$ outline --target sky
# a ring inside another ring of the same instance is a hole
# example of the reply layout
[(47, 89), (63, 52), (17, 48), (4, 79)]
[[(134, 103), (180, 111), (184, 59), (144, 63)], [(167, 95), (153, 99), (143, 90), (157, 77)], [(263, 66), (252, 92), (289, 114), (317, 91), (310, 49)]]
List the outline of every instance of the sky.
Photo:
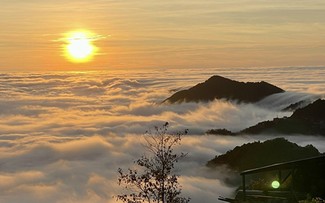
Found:
[[(86, 70), (128, 68), (194, 68), (231, 67), (320, 66), (325, 64), (325, 2), (321, 0), (276, 0), (272, 1), (264, 0), (172, 0), (161, 1), (151, 0), (86, 0), (0, 0), (0, 71)], [(99, 49), (91, 60), (85, 63), (75, 63), (68, 60), (64, 54), (64, 50), (67, 45), (63, 39), (67, 33), (76, 30), (88, 30), (97, 38), (91, 43)]]

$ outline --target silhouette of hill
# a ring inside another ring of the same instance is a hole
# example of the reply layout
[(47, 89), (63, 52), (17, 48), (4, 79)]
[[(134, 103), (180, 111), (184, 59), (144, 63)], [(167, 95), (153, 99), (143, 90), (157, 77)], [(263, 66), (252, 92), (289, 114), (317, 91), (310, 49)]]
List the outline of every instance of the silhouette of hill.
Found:
[(235, 133), (234, 133), (226, 129), (213, 129), (206, 131), (206, 134), (223, 135), (227, 135), (232, 136), (237, 134)]
[(303, 147), (289, 141), (283, 138), (275, 138), (277, 139), (268, 140), (264, 142), (259, 141), (238, 146), (222, 155), (216, 156), (213, 160), (208, 161), (207, 166), (212, 168), (219, 166), (226, 165), (234, 170), (241, 171), (253, 168), (260, 167), (276, 163), (295, 160), (299, 159), (312, 157), (322, 155), (314, 146), (310, 145)]
[(301, 108), (296, 110), (291, 117), (292, 118), (297, 119), (301, 119), (315, 121), (325, 121), (325, 100), (319, 99), (317, 100), (311, 104), (306, 106), (307, 107)]
[(177, 92), (163, 102), (177, 103), (188, 102), (211, 101), (217, 99), (236, 100), (240, 102), (256, 102), (267, 96), (277, 93), (284, 92), (284, 90), (266, 82), (240, 82), (236, 81), (216, 75), (211, 77), (203, 83), (200, 83), (186, 90), (182, 90)]
[(276, 118), (271, 121), (267, 121), (261, 122), (256, 125), (243, 130), (239, 133), (257, 134), (264, 133), (270, 133), (293, 134), (300, 134), (321, 135), (325, 135), (325, 100), (318, 99), (314, 103), (310, 104), (305, 107), (298, 109), (289, 117), (281, 118)]
[(308, 105), (307, 101), (301, 100), (303, 101), (299, 101), (295, 103), (291, 104), (286, 107), (281, 110), (283, 111), (294, 111), (298, 109), (303, 107), (303, 105)]
[(205, 132), (208, 134), (225, 135), (255, 134), (271, 134), (269, 133), (277, 134), (294, 134), (317, 135), (325, 135), (325, 100), (318, 99), (314, 102), (302, 108), (298, 109), (289, 117), (280, 118), (276, 118), (271, 121), (264, 121), (257, 124), (253, 126), (247, 128), (239, 132), (232, 132), (225, 129), (211, 129)]

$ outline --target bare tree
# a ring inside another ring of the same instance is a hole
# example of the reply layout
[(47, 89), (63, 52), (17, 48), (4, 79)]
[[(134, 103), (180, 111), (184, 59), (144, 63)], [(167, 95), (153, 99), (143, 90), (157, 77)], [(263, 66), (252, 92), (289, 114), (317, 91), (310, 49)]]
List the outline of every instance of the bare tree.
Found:
[(147, 131), (145, 138), (146, 142), (144, 146), (149, 153), (149, 155), (143, 155), (142, 157), (135, 161), (135, 163), (141, 171), (134, 169), (129, 169), (125, 173), (120, 167), (118, 170), (119, 175), (118, 180), (119, 185), (121, 185), (128, 190), (126, 194), (117, 195), (117, 199), (127, 203), (138, 203), (142, 202), (155, 203), (188, 203), (191, 198), (185, 198), (180, 196), (181, 192), (181, 187), (178, 181), (179, 175), (174, 174), (174, 164), (187, 155), (183, 153), (175, 153), (173, 148), (180, 143), (182, 135), (187, 134), (187, 130), (173, 134), (167, 132), (169, 124), (166, 122), (161, 128), (155, 127), (155, 132)]

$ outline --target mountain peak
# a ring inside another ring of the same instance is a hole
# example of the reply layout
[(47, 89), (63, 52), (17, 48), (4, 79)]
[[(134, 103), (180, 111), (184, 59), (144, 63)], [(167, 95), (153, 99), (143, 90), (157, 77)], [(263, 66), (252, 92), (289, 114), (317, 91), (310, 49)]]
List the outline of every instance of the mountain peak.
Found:
[(214, 75), (204, 82), (196, 85), (186, 90), (182, 90), (177, 92), (170, 97), (164, 100), (171, 103), (192, 102), (198, 102), (202, 101), (204, 102), (211, 101), (217, 99), (235, 100), (239, 102), (256, 102), (267, 96), (277, 93), (283, 92), (284, 90), (273, 85), (263, 81), (259, 82), (240, 82), (223, 77), (218, 75)]

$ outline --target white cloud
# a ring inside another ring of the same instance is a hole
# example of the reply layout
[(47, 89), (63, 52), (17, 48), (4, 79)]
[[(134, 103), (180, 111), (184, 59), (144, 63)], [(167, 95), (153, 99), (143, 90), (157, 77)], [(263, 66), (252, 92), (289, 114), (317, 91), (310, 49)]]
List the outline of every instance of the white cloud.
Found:
[[(278, 112), (278, 108), (268, 109), (262, 105), (240, 104), (223, 101), (215, 101), (208, 103), (193, 103), (168, 105), (160, 103), (177, 89), (182, 89), (203, 81), (213, 74), (223, 74), (233, 76), (235, 80), (241, 77), (229, 71), (207, 70), (206, 74), (192, 69), (185, 78), (181, 72), (165, 70), (152, 73), (141, 72), (118, 71), (113, 74), (105, 72), (77, 73), (5, 74), (0, 75), (0, 198), (1, 202), (15, 203), (22, 202), (99, 202), (116, 202), (112, 196), (121, 191), (116, 182), (117, 168), (127, 168), (132, 166), (133, 160), (142, 155), (142, 135), (147, 130), (166, 121), (171, 123), (171, 131), (190, 129), (189, 134), (183, 138), (182, 145), (177, 149), (189, 153), (187, 158), (178, 164), (177, 170), (181, 175), (184, 195), (192, 196), (192, 202), (216, 202), (219, 195), (227, 196), (232, 194), (234, 188), (221, 182), (228, 174), (227, 170), (211, 171), (204, 164), (215, 156), (244, 143), (256, 140), (264, 140), (272, 137), (256, 136), (229, 137), (204, 135), (205, 131), (212, 128), (227, 128), (233, 130), (239, 130), (263, 120), (271, 119), (277, 116), (289, 115), (290, 113)], [(324, 153), (325, 139), (317, 137), (293, 136), (288, 138), (304, 145), (312, 143)], [(291, 90), (297, 86), (284, 82), (282, 77), (274, 81)], [(261, 72), (255, 79), (272, 79), (270, 75), (263, 77)], [(314, 84), (316, 90), (323, 93), (321, 85)], [(246, 76), (252, 73), (248, 69)], [(298, 90), (307, 90), (307, 86)]]

